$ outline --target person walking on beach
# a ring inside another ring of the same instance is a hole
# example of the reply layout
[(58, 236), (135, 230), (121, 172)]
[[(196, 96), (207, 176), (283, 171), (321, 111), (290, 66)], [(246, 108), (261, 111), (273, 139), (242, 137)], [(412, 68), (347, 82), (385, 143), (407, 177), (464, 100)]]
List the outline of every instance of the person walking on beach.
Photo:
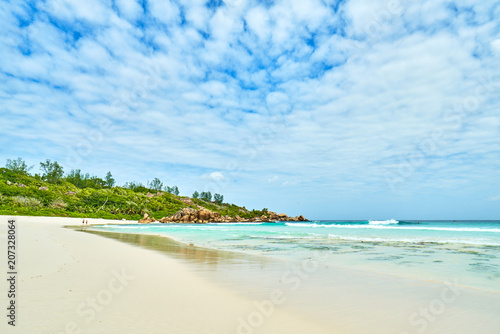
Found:
[(85, 223), (85, 219), (83, 219), (82, 224), (83, 226)]
[(86, 225), (88, 225), (88, 220), (86, 220)]

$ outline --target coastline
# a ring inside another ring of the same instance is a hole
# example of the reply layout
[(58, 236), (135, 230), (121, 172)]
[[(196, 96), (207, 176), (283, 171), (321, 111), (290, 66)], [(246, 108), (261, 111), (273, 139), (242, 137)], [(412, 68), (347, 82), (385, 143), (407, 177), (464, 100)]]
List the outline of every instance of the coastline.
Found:
[[(15, 217), (19, 223), (20, 263), (19, 328), (29, 329), (33, 333), (87, 333), (302, 333), (308, 331), (316, 333), (417, 333), (421, 327), (411, 323), (410, 317), (423, 308), (429, 309), (436, 301), (443, 303), (442, 297), (445, 293), (450, 300), (458, 290), (453, 302), (445, 303), (446, 309), (438, 315), (431, 315), (437, 319), (426, 323), (428, 333), (441, 333), (446, 332), (465, 333), (475, 329), (482, 333), (493, 333), (500, 324), (487, 304), (500, 305), (500, 298), (495, 295), (434, 283), (335, 268), (295, 271), (294, 264), (275, 261), (263, 262), (237, 253), (224, 257), (217, 250), (182, 247), (178, 249), (179, 258), (167, 254), (88, 233), (80, 233), (62, 226), (81, 226), (81, 219), (67, 218)], [(269, 307), (270, 293), (276, 289), (282, 290), (287, 302)], [(4, 243), (7, 217), (0, 218), (0, 236)], [(132, 223), (99, 219), (89, 220), (89, 224)], [(288, 283), (280, 280), (287, 269), (291, 271)], [(97, 300), (97, 305), (91, 305), (88, 298)], [(294, 289), (297, 279), (302, 277), (298, 288)], [(250, 326), (248, 320), (255, 322), (259, 326)], [(185, 262), (191, 255), (192, 265)], [(143, 235), (141, 239), (155, 238)], [(424, 319), (417, 314), (416, 321)]]

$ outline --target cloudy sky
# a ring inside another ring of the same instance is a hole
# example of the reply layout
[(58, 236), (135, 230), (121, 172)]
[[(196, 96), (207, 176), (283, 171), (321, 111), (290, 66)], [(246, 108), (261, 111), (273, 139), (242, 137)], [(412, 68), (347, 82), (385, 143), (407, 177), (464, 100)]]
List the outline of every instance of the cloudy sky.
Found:
[(59, 161), (68, 172), (75, 167), (103, 177), (109, 169), (120, 184), (133, 180), (145, 183), (156, 176), (188, 196), (195, 190), (222, 193), (227, 201), (257, 209), (265, 207), (292, 215), (302, 214), (311, 219), (500, 219), (500, 1), (456, 1), (370, 0), (208, 1), (192, 0), (48, 0), (44, 1), (2, 1), (0, 8), (0, 125), (0, 162), (21, 156), (38, 171), (38, 162), (48, 158)]

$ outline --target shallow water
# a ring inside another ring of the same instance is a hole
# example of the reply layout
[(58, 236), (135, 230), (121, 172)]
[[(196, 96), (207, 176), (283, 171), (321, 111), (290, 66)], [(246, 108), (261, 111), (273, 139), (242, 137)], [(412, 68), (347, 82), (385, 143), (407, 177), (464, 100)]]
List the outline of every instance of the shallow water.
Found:
[[(253, 301), (254, 306), (241, 315), (242, 319), (251, 319), (256, 316), (267, 317), (267, 312), (275, 308), (287, 309), (299, 316), (313, 320), (335, 333), (395, 333), (399, 334), (422, 333), (497, 333), (500, 326), (500, 319), (497, 315), (500, 308), (500, 294), (463, 287), (457, 279), (444, 283), (429, 282), (390, 275), (374, 273), (366, 270), (345, 269), (337, 267), (338, 259), (363, 254), (360, 262), (381, 264), (396, 261), (417, 265), (423, 259), (440, 252), (430, 249), (419, 250), (415, 254), (415, 246), (409, 245), (406, 250), (410, 253), (405, 256), (391, 255), (383, 245), (373, 245), (364, 243), (333, 246), (310, 246), (304, 252), (289, 254), (283, 253), (266, 240), (260, 244), (251, 239), (253, 249), (237, 252), (193, 246), (164, 237), (166, 233), (148, 234), (139, 234), (108, 232), (94, 227), (81, 230), (162, 252), (182, 262), (197, 275), (229, 289), (233, 292)], [(140, 230), (191, 229), (186, 225), (134, 226)], [(278, 304), (272, 302), (272, 293), (279, 292), (283, 302)], [(474, 253), (474, 263), (486, 264)], [(256, 256), (252, 253), (265, 254), (279, 254), (279, 256)], [(120, 230), (132, 231), (131, 226), (123, 226)], [(105, 226), (106, 231), (120, 226)], [(231, 242), (237, 246), (240, 239)]]
[(334, 221), (259, 223), (180, 224), (120, 225), (107, 225), (91, 228), (95, 230), (124, 233), (155, 234), (167, 236), (179, 241), (213, 249), (233, 251), (275, 258), (295, 260), (304, 260), (312, 258), (318, 252), (322, 254), (323, 264), (371, 271), (430, 281), (457, 281), (466, 286), (489, 291), (500, 292), (500, 221), (494, 221), (399, 221), (386, 221), (346, 222)]

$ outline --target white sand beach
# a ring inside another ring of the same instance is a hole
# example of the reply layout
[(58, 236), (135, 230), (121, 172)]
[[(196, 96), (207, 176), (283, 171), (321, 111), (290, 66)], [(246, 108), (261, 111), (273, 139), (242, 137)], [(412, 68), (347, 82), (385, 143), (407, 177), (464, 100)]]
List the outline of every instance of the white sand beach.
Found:
[[(4, 319), (1, 325), (2, 333), (62, 334), (67, 333), (228, 333), (245, 333), (246, 324), (241, 324), (237, 321), (252, 312), (255, 307), (252, 300), (246, 300), (195, 276), (174, 260), (157, 253), (98, 236), (61, 228), (65, 225), (81, 225), (81, 219), (32, 217), (17, 217), (19, 248), (18, 310), (16, 328), (11, 328)], [(259, 327), (250, 329), (252, 333), (332, 333), (326, 329), (297, 315), (278, 309)], [(6, 245), (7, 217), (2, 217), (0, 225), (1, 244)], [(89, 224), (117, 223), (117, 221), (89, 220)], [(1, 280), (2, 301), (5, 301), (6, 281)]]

